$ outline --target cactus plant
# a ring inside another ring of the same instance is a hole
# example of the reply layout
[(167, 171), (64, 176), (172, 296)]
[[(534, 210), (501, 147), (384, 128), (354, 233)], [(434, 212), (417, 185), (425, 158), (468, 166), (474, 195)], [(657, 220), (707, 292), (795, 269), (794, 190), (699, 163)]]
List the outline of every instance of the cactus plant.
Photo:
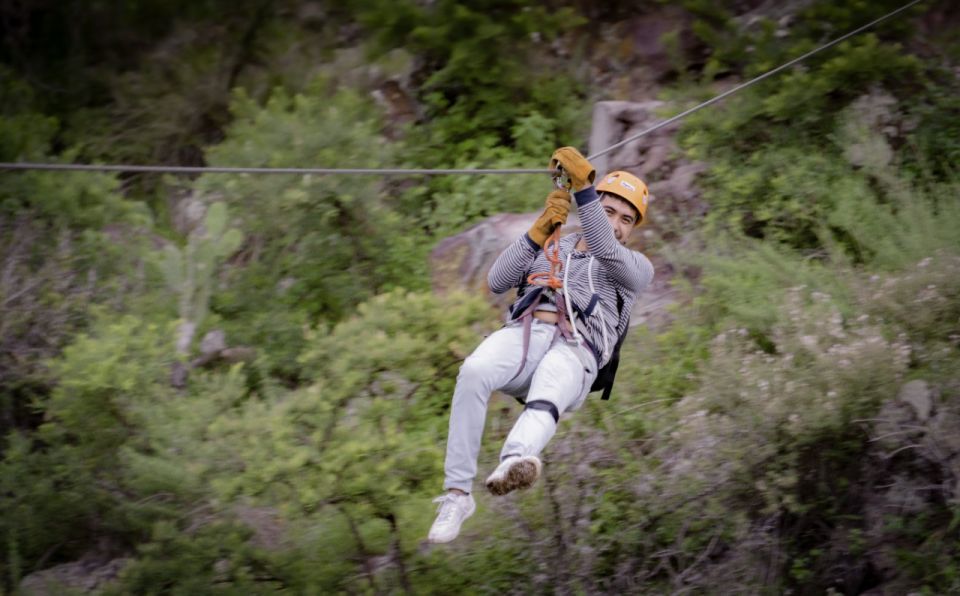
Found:
[(177, 353), (186, 356), (194, 335), (206, 314), (217, 268), (221, 261), (239, 248), (243, 238), (241, 232), (234, 228), (228, 228), (228, 210), (223, 202), (214, 202), (208, 209), (202, 225), (191, 231), (186, 244), (182, 249), (174, 245), (167, 246), (160, 261), (160, 267), (168, 285), (178, 296), (178, 312), (181, 322), (177, 336)]

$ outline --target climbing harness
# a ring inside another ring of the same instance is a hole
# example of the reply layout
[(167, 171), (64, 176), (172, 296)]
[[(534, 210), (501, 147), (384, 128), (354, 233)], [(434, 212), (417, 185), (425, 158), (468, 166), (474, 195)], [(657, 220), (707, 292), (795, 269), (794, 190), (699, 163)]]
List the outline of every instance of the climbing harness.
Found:
[[(532, 286), (537, 286), (545, 289), (547, 296), (553, 298), (558, 310), (558, 331), (569, 340), (579, 342), (582, 338), (576, 327), (576, 316), (571, 300), (569, 291), (564, 291), (570, 266), (570, 259), (572, 252), (568, 253), (566, 263), (562, 263), (560, 257), (560, 233), (561, 225), (557, 224), (545, 243), (543, 249), (550, 266), (549, 271), (532, 273), (527, 277), (527, 283)], [(572, 193), (572, 181), (563, 169), (559, 167), (553, 172), (553, 180), (555, 187), (568, 193)], [(558, 277), (562, 270), (563, 278)], [(532, 310), (526, 316), (532, 316)], [(524, 360), (526, 355), (526, 349), (524, 349)]]
[[(556, 308), (557, 320), (553, 343), (561, 338), (571, 345), (578, 347), (586, 345), (594, 355), (598, 366), (608, 357), (607, 334), (601, 308), (600, 313), (604, 345), (603, 351), (599, 351), (576, 329), (576, 310), (571, 299), (571, 293), (567, 283), (573, 250), (568, 253), (565, 264), (560, 260), (560, 233), (561, 225), (557, 224), (543, 246), (544, 254), (550, 264), (550, 271), (531, 273), (527, 278), (527, 283), (534, 288), (525, 294), (511, 309), (512, 320), (521, 322), (523, 329), (522, 351), (519, 366), (511, 381), (521, 373), (525, 365), (529, 347), (533, 316), (545, 297), (551, 300)], [(595, 290), (592, 278), (594, 257), (591, 255), (587, 271), (591, 297), (588, 307), (581, 313), (585, 318), (590, 315), (599, 300)], [(570, 193), (572, 189), (572, 181), (562, 168), (557, 168), (553, 173), (553, 181), (556, 188)], [(553, 413), (556, 420), (559, 414)], [(563, 278), (558, 275), (562, 270)]]
[[(619, 352), (626, 335), (627, 329), (619, 336), (615, 345), (611, 351), (603, 308), (597, 309), (602, 333), (603, 348), (599, 350), (577, 331), (576, 324), (577, 311), (571, 300), (571, 292), (567, 283), (573, 251), (568, 252), (565, 263), (561, 265), (559, 254), (560, 248), (560, 225), (557, 225), (544, 245), (544, 254), (550, 264), (550, 271), (530, 274), (526, 280), (534, 289), (526, 293), (511, 309), (512, 319), (521, 321), (523, 328), (522, 351), (519, 366), (511, 381), (521, 373), (525, 365), (529, 347), (533, 316), (544, 297), (552, 298), (557, 310), (557, 326), (553, 342), (562, 337), (569, 343), (576, 346), (586, 345), (594, 355), (598, 367), (604, 362), (591, 386), (590, 392), (603, 390), (602, 400), (609, 400), (619, 363)], [(587, 278), (591, 297), (587, 307), (580, 313), (584, 321), (592, 314), (599, 302), (593, 279), (593, 266), (595, 259), (591, 254), (587, 267)], [(569, 193), (572, 189), (572, 182), (559, 167), (553, 174), (554, 186)], [(557, 422), (560, 415), (554, 405), (547, 401), (533, 401), (525, 404), (525, 408), (548, 410)], [(619, 319), (623, 308), (623, 299), (617, 291), (617, 311)], [(557, 275), (562, 269), (563, 275), (562, 281)]]

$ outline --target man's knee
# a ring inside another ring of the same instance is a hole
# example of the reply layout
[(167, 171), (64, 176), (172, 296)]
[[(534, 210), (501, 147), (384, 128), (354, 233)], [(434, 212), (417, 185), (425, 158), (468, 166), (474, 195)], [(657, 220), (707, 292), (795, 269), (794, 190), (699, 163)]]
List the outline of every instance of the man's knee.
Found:
[(549, 413), (553, 419), (555, 423), (559, 423), (560, 411), (556, 404), (550, 401), (542, 399), (538, 399), (525, 402), (525, 410), (543, 411)]
[(469, 356), (462, 364), (457, 379), (457, 383), (467, 383), (471, 385), (484, 384), (487, 382), (493, 371), (491, 366), (481, 358), (474, 356)]

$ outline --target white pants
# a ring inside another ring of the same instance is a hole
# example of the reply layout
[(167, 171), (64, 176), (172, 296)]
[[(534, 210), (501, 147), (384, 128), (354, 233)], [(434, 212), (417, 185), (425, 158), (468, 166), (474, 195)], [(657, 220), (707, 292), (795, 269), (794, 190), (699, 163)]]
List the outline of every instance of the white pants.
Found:
[[(458, 376), (452, 402), (445, 465), (445, 489), (455, 488), (470, 493), (477, 470), (477, 463), (489, 399), (493, 391), (499, 390), (527, 401), (545, 400), (555, 405), (559, 413), (576, 410), (582, 405), (597, 374), (596, 361), (589, 348), (584, 345), (571, 345), (561, 338), (556, 338), (556, 326), (533, 319), (527, 357), (522, 370), (517, 375), (523, 344), (523, 326), (516, 324), (498, 330), (485, 339), (463, 363)], [(508, 436), (501, 451), (501, 460), (510, 455), (538, 455), (557, 430), (552, 414), (542, 410), (524, 409)]]

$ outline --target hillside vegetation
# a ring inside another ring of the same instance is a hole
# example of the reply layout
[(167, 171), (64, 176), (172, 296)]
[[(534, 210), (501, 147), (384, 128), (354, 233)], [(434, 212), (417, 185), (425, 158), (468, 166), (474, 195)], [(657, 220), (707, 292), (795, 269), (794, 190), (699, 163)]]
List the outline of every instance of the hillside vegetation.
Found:
[[(678, 157), (706, 164), (696, 183), (708, 213), (694, 215), (677, 197), (655, 196), (645, 250), (670, 264), (677, 299), (665, 325), (632, 328), (611, 402), (593, 400), (565, 421), (545, 453), (545, 476), (531, 492), (498, 499), (478, 494), (479, 509), (456, 542), (443, 547), (424, 544), (441, 484), (449, 401), (459, 364), (501, 317), (480, 295), (431, 293), (428, 254), (437, 241), (497, 213), (534, 211), (551, 183), (528, 176), (398, 178), (228, 175), (177, 176), (44, 172), (0, 172), (0, 592), (30, 592), (49, 581), (104, 594), (418, 593), (641, 593), (940, 594), (960, 592), (960, 49), (957, 7), (933, 0), (685, 120), (677, 135)], [(0, 5), (0, 161), (296, 167), (540, 167), (561, 144), (585, 147), (593, 101), (638, 100), (636, 18), (669, 14), (678, 27), (657, 40), (670, 62), (652, 83), (667, 117), (898, 7), (889, 1), (767, 3), (699, 0), (600, 3), (519, 0), (199, 1), (144, 0), (122, 3), (44, 0)], [(488, 470), (518, 409), (493, 401), (479, 469)]]

